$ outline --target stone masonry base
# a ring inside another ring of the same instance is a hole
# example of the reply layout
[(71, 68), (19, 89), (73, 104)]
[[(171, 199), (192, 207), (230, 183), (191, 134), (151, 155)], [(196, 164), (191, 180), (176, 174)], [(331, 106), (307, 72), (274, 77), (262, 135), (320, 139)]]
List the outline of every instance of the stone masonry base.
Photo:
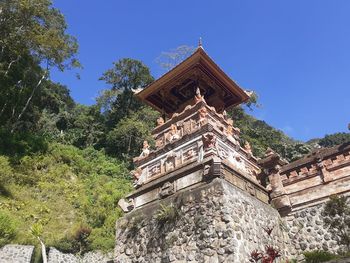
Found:
[[(195, 188), (185, 190), (167, 198), (147, 205), (127, 214), (117, 222), (115, 257), (115, 262), (121, 263), (136, 262), (208, 262), (212, 263), (221, 262), (249, 262), (251, 252), (255, 250), (264, 251), (267, 245), (278, 248), (283, 258), (288, 258), (292, 251), (288, 235), (284, 230), (283, 223), (277, 211), (272, 207), (260, 201), (220, 178), (216, 178), (211, 182)], [(272, 230), (269, 236), (268, 229)]]

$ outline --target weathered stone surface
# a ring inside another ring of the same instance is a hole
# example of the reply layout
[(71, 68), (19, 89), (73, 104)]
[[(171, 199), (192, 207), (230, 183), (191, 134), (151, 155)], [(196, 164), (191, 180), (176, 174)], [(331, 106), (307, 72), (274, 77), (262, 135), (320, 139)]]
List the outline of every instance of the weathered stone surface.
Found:
[(0, 248), (0, 262), (3, 263), (30, 263), (34, 249), (34, 246), (26, 245), (5, 245), (4, 247)]
[(52, 247), (51, 247), (49, 251), (48, 259), (48, 263), (100, 263), (111, 263), (113, 262), (112, 257), (113, 259), (112, 253), (106, 254), (104, 254), (98, 251), (90, 252), (87, 253), (80, 257), (76, 255), (63, 253)]
[[(262, 250), (267, 245), (271, 245), (280, 249), (282, 255), (286, 256), (290, 255), (290, 250), (288, 234), (281, 229), (281, 218), (275, 209), (252, 196), (221, 179), (217, 178), (210, 183), (183, 193), (178, 193), (164, 200), (164, 204), (174, 203), (180, 213), (177, 217), (161, 223), (155, 218), (155, 214), (159, 213), (159, 203), (151, 204), (130, 213), (117, 222), (117, 230), (115, 254), (115, 262), (240, 262), (238, 263), (249, 262), (249, 255), (254, 249)], [(264, 229), (273, 228), (270, 237)], [(127, 252), (133, 249), (133, 253)]]
[(323, 250), (332, 252), (336, 253), (340, 248), (336, 241), (336, 237), (329, 233), (328, 228), (324, 225), (323, 220), (324, 216), (322, 214), (324, 204), (320, 204), (313, 207), (306, 208), (300, 211), (295, 212), (289, 215), (286, 219), (287, 229), (293, 245), (296, 249), (299, 254), (309, 250)]

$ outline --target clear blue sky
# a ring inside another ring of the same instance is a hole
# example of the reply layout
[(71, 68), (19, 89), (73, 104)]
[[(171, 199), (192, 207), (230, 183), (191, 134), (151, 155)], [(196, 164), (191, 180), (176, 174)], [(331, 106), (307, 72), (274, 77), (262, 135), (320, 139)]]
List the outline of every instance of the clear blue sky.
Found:
[(77, 81), (74, 72), (53, 73), (51, 78), (68, 86), (75, 100), (84, 104), (93, 104), (99, 90), (106, 88), (103, 82), (97, 80), (105, 70), (111, 67), (112, 62), (124, 57), (129, 57), (141, 60), (150, 67), (153, 75), (158, 78), (162, 71), (155, 61), (162, 51), (167, 51), (183, 44), (196, 46), (200, 35), (203, 39), (203, 46), (207, 52), (230, 77), (240, 84), (243, 88), (257, 91), (263, 108), (254, 110), (252, 114), (300, 141), (336, 132), (347, 131), (347, 125), (350, 121), (350, 1), (323, 1), (319, 0), (267, 1), (243, 1), (214, 1), (184, 0), (178, 1), (150, 0), (146, 1), (116, 0), (90, 1), (84, 0), (54, 0), (54, 5), (60, 9), (66, 18), (69, 33), (77, 37), (80, 47), (79, 58), (85, 68), (80, 71), (81, 79)]

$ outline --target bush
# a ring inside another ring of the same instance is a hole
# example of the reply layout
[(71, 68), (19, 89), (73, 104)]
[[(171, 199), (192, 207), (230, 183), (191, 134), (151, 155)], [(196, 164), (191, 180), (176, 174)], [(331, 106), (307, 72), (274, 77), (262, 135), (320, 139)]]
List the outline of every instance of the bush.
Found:
[(155, 215), (155, 219), (156, 219), (158, 223), (163, 224), (167, 222), (172, 222), (177, 218), (179, 214), (177, 209), (175, 208), (173, 204), (169, 205), (165, 205), (161, 204), (160, 207)]
[(326, 226), (329, 226), (329, 231), (334, 235), (339, 237), (338, 242), (339, 245), (344, 245), (349, 253), (350, 251), (350, 207), (348, 204), (347, 198), (343, 196), (331, 196), (329, 201), (325, 205), (323, 213), (324, 215), (324, 222)]
[(306, 263), (314, 263), (325, 262), (334, 259), (338, 258), (338, 256), (329, 252), (319, 250), (315, 250), (315, 251), (304, 252), (305, 260)]
[(0, 246), (2, 246), (9, 243), (16, 235), (16, 223), (13, 218), (9, 217), (11, 216), (3, 212), (0, 212)]
[(4, 190), (3, 190), (5, 185), (12, 181), (13, 174), (13, 170), (11, 166), (10, 165), (8, 158), (5, 156), (1, 156), (0, 154), (0, 194), (4, 192)]

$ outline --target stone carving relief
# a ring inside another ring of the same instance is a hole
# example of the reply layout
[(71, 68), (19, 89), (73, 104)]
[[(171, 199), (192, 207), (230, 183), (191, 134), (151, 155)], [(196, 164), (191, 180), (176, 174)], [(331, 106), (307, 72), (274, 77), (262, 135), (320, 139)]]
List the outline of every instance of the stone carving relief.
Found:
[(176, 154), (174, 152), (170, 152), (167, 156), (165, 160), (164, 161), (165, 172), (166, 172), (170, 171), (174, 169), (176, 165)]
[(227, 150), (222, 147), (218, 147), (218, 154), (220, 158), (224, 160), (225, 159), (227, 159), (229, 157), (228, 150)]
[(205, 107), (201, 107), (203, 108), (199, 109), (199, 117), (198, 122), (199, 126), (202, 126), (206, 124), (207, 122), (207, 109)]
[(146, 181), (147, 177), (146, 169), (141, 169), (140, 167), (135, 170), (131, 171), (130, 173), (134, 179), (134, 186), (136, 187), (141, 185)]
[(164, 139), (162, 135), (160, 138), (156, 139), (155, 145), (157, 149), (163, 147), (164, 145)]
[(161, 173), (161, 166), (160, 162), (158, 162), (149, 167), (149, 172), (148, 177), (152, 177), (157, 175)]
[(240, 155), (236, 152), (230, 152), (230, 154), (228, 158), (228, 161), (236, 168), (242, 171), (246, 171), (246, 166), (244, 161)]
[(165, 183), (164, 183), (162, 187), (161, 186), (159, 194), (160, 198), (163, 198), (168, 196), (174, 194), (174, 192), (175, 192), (173, 183), (167, 182)]
[(247, 153), (251, 155), (252, 153), (252, 151), (250, 143), (247, 141), (246, 141), (244, 146), (244, 150), (245, 149)]
[(174, 124), (172, 124), (170, 128), (170, 130), (165, 136), (167, 142), (169, 142), (169, 143), (179, 139), (180, 137), (179, 132), (176, 125)]
[(192, 121), (191, 119), (189, 120), (185, 122), (184, 121), (183, 128), (183, 132), (184, 136), (186, 134), (190, 134), (192, 131)]
[(164, 123), (164, 119), (161, 117), (160, 116), (157, 120), (157, 127), (159, 127), (163, 125)]
[(194, 98), (195, 105), (196, 104), (201, 101), (205, 101), (204, 98), (205, 97), (201, 95), (199, 87), (197, 87)]
[(208, 133), (204, 135), (202, 135), (203, 147), (205, 151), (211, 149), (215, 148), (216, 150), (216, 138), (214, 134), (212, 133)]
[(184, 150), (183, 155), (183, 162), (186, 162), (193, 159), (193, 158), (197, 156), (197, 149), (194, 148), (196, 147), (191, 147), (191, 148)]
[(143, 146), (141, 154), (137, 157), (136, 157), (132, 160), (136, 161), (140, 160), (146, 157), (150, 154), (150, 144), (149, 146), (148, 141), (145, 140), (143, 143)]

